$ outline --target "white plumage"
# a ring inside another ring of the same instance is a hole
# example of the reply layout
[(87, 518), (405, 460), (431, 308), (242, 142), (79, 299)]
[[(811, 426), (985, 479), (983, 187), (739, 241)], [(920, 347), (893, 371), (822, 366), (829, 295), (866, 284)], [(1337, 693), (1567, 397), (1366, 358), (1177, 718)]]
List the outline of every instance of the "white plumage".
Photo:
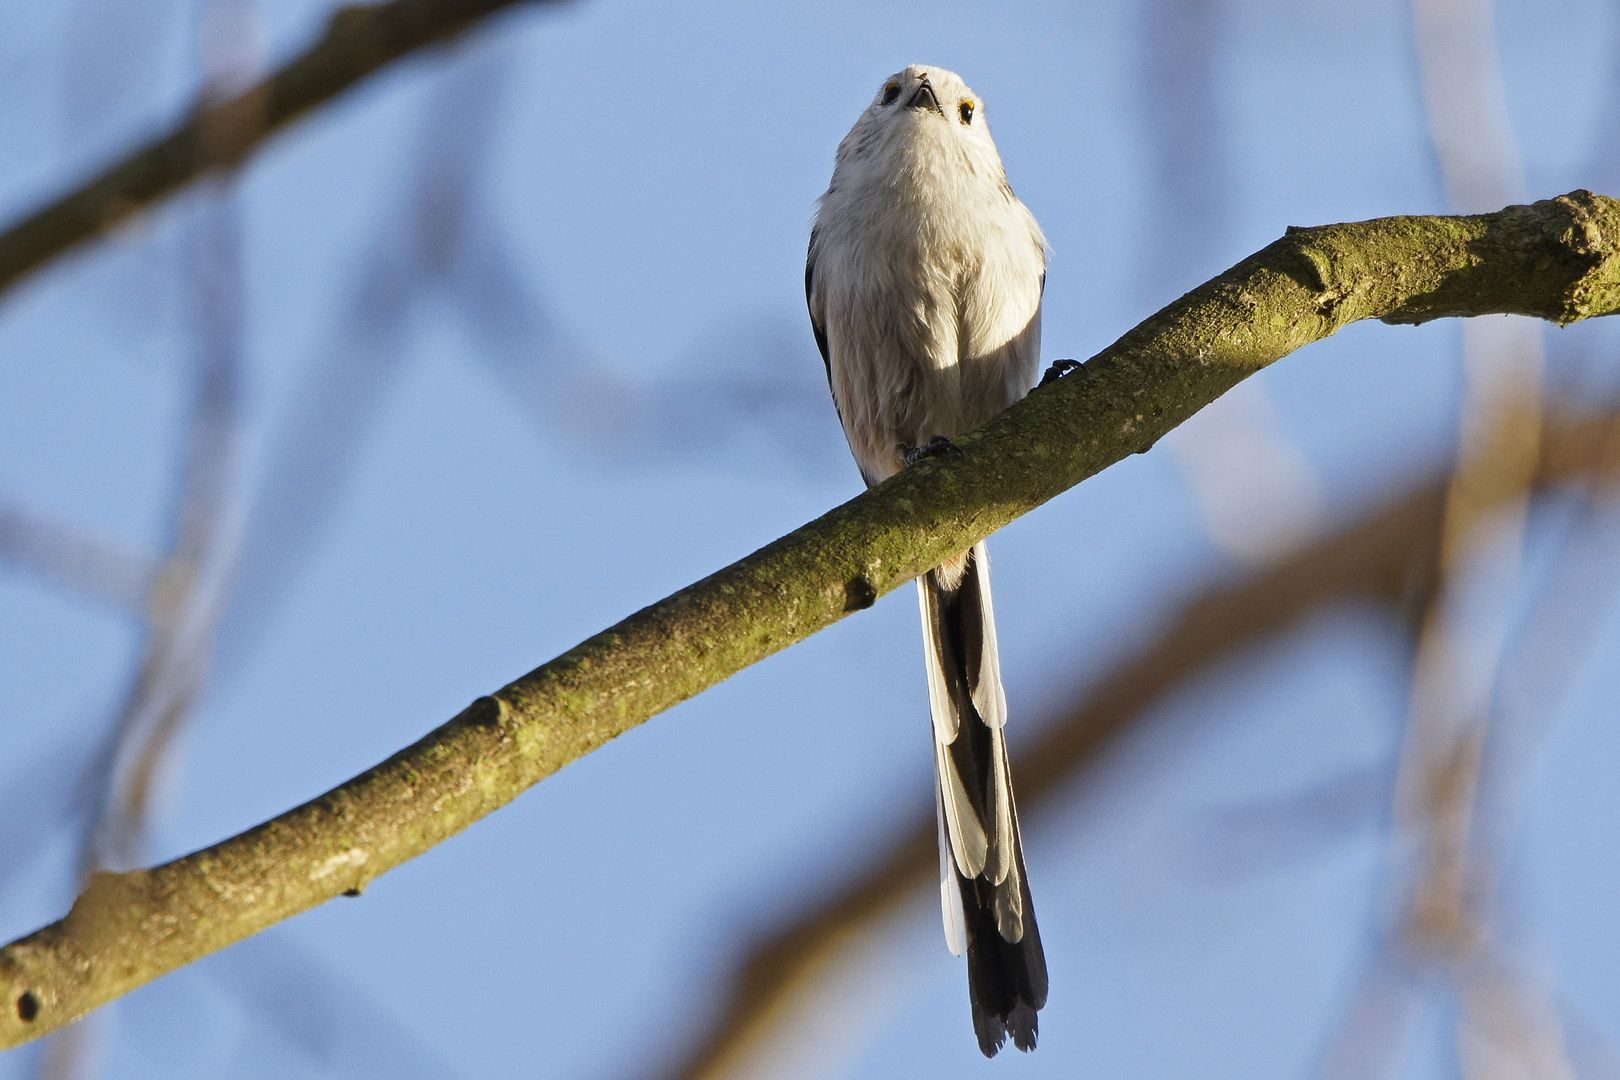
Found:
[[(839, 147), (834, 172), (811, 235), (805, 285), (811, 318), (848, 443), (869, 486), (902, 469), (907, 449), (966, 433), (1025, 395), (1038, 375), (1046, 245), (1039, 227), (1009, 186), (979, 98), (955, 73), (915, 64), (889, 78)], [(982, 1050), (992, 1057), (1010, 1033), (1019, 1049), (1032, 1049), (1048, 980), (1027, 888), (1003, 732), (1007, 709), (1001, 678), (986, 549), (980, 542), (918, 580), (934, 741), (946, 938), (953, 952), (967, 951), (974, 1024)]]

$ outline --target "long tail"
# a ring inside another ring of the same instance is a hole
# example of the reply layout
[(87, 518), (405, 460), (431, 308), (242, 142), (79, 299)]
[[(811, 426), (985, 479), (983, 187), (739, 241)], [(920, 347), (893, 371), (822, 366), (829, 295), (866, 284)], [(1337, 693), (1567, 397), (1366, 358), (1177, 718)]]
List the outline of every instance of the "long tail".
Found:
[(1034, 1049), (1038, 1035), (1037, 1015), (1047, 998), (1047, 973), (1026, 874), (1004, 738), (1006, 704), (1000, 673), (986, 549), (982, 542), (918, 579), (935, 747), (936, 792), (941, 846), (941, 894), (947, 942), (955, 955), (966, 952), (974, 1028), (983, 1054), (993, 1058), (1009, 1036), (1022, 1052)]

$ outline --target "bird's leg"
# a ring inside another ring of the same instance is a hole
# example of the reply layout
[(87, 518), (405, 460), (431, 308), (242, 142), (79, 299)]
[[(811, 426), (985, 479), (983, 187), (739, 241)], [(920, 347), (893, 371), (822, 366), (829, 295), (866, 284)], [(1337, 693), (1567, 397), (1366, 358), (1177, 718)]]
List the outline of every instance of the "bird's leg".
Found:
[(911, 446), (902, 444), (898, 447), (904, 465), (908, 467), (927, 458), (952, 454), (960, 454), (961, 450), (948, 437), (936, 435), (924, 446)]
[(1037, 385), (1037, 389), (1057, 381), (1065, 375), (1074, 371), (1085, 372), (1084, 363), (1071, 359), (1054, 360)]

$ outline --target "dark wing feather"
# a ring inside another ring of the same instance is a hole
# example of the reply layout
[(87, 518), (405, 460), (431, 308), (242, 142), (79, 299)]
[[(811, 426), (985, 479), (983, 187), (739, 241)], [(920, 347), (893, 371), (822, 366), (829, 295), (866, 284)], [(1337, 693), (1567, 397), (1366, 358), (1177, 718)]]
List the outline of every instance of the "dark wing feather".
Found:
[(829, 345), (824, 322), (817, 318), (813, 302), (814, 288), (814, 275), (817, 250), (817, 231), (812, 228), (805, 273), (805, 293), (814, 337), (824, 361), (830, 388), (831, 381)]

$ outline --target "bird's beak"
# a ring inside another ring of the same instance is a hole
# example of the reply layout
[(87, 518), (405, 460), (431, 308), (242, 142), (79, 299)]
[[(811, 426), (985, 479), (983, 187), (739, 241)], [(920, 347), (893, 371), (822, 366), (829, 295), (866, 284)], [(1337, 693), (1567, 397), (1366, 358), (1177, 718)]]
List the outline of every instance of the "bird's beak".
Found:
[(908, 103), (908, 108), (927, 108), (943, 116), (944, 112), (929, 81), (925, 78)]

